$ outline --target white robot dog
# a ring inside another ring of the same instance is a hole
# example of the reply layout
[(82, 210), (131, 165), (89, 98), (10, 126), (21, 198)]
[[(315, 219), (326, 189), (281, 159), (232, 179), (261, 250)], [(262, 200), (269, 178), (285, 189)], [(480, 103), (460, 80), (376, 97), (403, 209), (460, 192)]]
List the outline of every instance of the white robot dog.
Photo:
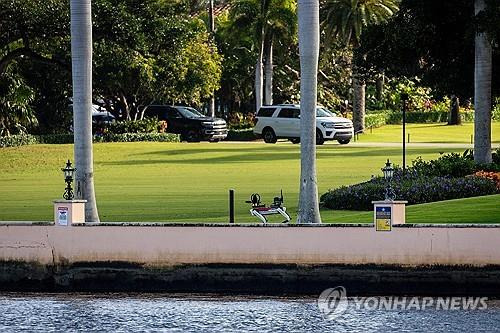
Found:
[(285, 219), (282, 223), (286, 223), (290, 222), (290, 217), (286, 211), (286, 207), (282, 206), (283, 202), (283, 196), (282, 191), (280, 197), (274, 197), (273, 203), (267, 208), (265, 204), (261, 204), (260, 199), (260, 195), (257, 193), (251, 194), (250, 201), (246, 201), (246, 203), (250, 203), (252, 206), (250, 213), (253, 216), (257, 217), (261, 222), (265, 224), (268, 222), (265, 216), (268, 215), (273, 215), (278, 214), (282, 215)]

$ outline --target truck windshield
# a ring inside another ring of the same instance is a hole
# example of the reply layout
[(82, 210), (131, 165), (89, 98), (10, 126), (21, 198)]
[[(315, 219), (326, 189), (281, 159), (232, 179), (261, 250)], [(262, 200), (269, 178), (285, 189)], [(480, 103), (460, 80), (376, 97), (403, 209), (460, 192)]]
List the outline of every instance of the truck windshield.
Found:
[(319, 117), (334, 117), (335, 115), (326, 109), (324, 108), (318, 107), (316, 110), (316, 116)]
[(195, 109), (190, 107), (181, 107), (177, 109), (184, 117), (189, 118), (200, 118), (205, 117), (204, 115), (199, 112)]

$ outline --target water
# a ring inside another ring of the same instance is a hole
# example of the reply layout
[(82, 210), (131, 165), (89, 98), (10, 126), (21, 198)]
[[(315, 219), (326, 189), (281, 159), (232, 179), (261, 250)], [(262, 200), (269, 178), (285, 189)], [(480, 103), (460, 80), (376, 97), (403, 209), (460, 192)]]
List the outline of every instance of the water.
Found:
[(500, 331), (500, 302), (488, 301), (488, 310), (470, 310), (380, 311), (358, 310), (351, 306), (342, 316), (334, 321), (326, 321), (319, 312), (315, 298), (233, 297), (216, 295), (112, 294), (100, 294), (96, 295), (84, 294), (10, 294), (0, 294), (0, 332), (27, 331), (47, 332), (51, 331), (66, 332), (82, 331), (117, 332), (145, 331), (154, 332), (160, 331), (169, 332), (369, 332), (373, 331), (388, 332), (445, 332), (450, 331), (473, 332), (487, 332)]

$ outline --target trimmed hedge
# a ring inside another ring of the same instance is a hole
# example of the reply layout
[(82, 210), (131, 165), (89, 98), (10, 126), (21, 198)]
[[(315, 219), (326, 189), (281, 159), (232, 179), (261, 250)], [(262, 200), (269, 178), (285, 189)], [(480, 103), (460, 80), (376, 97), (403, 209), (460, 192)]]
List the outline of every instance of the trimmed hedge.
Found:
[(248, 129), (244, 129), (236, 130), (232, 129), (228, 131), (228, 135), (227, 136), (226, 141), (252, 141), (257, 139), (257, 138), (253, 132), (252, 128)]
[(73, 134), (50, 134), (48, 135), (43, 135), (37, 136), (38, 140), (37, 144), (38, 143), (43, 144), (70, 144), (74, 143), (74, 138)]
[[(499, 193), (494, 181), (486, 178), (472, 176), (456, 178), (419, 176), (414, 174), (410, 174), (404, 177), (395, 177), (392, 182), (394, 191), (397, 199), (403, 200), (407, 200), (409, 205), (454, 199), (488, 195)], [(341, 210), (372, 210), (373, 206), (372, 201), (383, 200), (385, 196), (386, 183), (382, 177), (377, 177), (367, 182), (349, 186), (343, 186), (337, 189), (329, 191), (321, 196), (321, 201), (326, 208)]]
[[(102, 127), (108, 130), (105, 132), (110, 132), (115, 134), (138, 133), (152, 133), (157, 132), (160, 126), (160, 122), (155, 118), (146, 118), (142, 120), (129, 120), (117, 121), (110, 124)], [(98, 127), (97, 125), (93, 127)]]
[(18, 146), (34, 144), (38, 143), (38, 137), (33, 135), (27, 134), (22, 134), (18, 135), (13, 135), (4, 137), (0, 137), (0, 146), (1, 148), (8, 147), (14, 147)]
[[(500, 188), (498, 188), (494, 180), (482, 177), (475, 177), (485, 175), (477, 171), (500, 171), (500, 148), (492, 153), (493, 163), (486, 165), (474, 164), (472, 150), (467, 150), (462, 154), (453, 153), (441, 155), (438, 159), (427, 161), (417, 158), (403, 175), (402, 169), (396, 168), (392, 182), (396, 197), (400, 199), (408, 200), (409, 204), (414, 204), (500, 193)], [(369, 181), (362, 183), (331, 190), (321, 196), (321, 200), (325, 207), (333, 209), (366, 210), (372, 210), (371, 201), (380, 200), (384, 198), (386, 183), (382, 177), (375, 177)], [(469, 176), (473, 174), (477, 176)]]
[[(402, 112), (386, 111), (381, 112), (367, 113), (365, 117), (365, 127), (379, 127), (388, 124), (402, 124)], [(449, 114), (448, 112), (436, 111), (432, 111), (428, 112), (406, 112), (406, 123), (424, 123), (447, 122)], [(474, 122), (474, 114), (473, 110), (468, 112), (461, 112), (460, 115), (463, 122)]]
[[(6, 137), (0, 137), (0, 148), (9, 147), (13, 147), (32, 144), (72, 144), (74, 140), (73, 134), (60, 134), (42, 135), (38, 136), (28, 134), (16, 135)], [(140, 141), (161, 142), (180, 142), (179, 135), (168, 133), (127, 133), (119, 134), (107, 133), (103, 135), (94, 135), (93, 140), (95, 142), (136, 142)]]
[(365, 115), (365, 127), (380, 127), (386, 124), (387, 122), (388, 113), (383, 112), (379, 112), (377, 113), (369, 113)]
[(107, 133), (103, 135), (94, 135), (94, 142), (138, 142), (142, 141), (157, 142), (179, 142), (180, 140), (179, 135), (175, 134), (167, 133), (127, 133), (119, 134)]

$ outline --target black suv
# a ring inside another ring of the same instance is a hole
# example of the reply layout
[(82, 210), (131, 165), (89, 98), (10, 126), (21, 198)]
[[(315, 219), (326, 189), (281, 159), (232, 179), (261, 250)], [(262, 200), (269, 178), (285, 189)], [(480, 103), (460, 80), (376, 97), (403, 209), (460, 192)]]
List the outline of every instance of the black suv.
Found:
[(156, 105), (149, 105), (144, 112), (144, 117), (156, 118), (167, 122), (167, 132), (173, 133), (181, 135), (181, 140), (192, 142), (203, 140), (216, 141), (227, 138), (227, 125), (224, 119), (208, 117), (202, 114), (195, 109), (190, 107), (180, 106)]

